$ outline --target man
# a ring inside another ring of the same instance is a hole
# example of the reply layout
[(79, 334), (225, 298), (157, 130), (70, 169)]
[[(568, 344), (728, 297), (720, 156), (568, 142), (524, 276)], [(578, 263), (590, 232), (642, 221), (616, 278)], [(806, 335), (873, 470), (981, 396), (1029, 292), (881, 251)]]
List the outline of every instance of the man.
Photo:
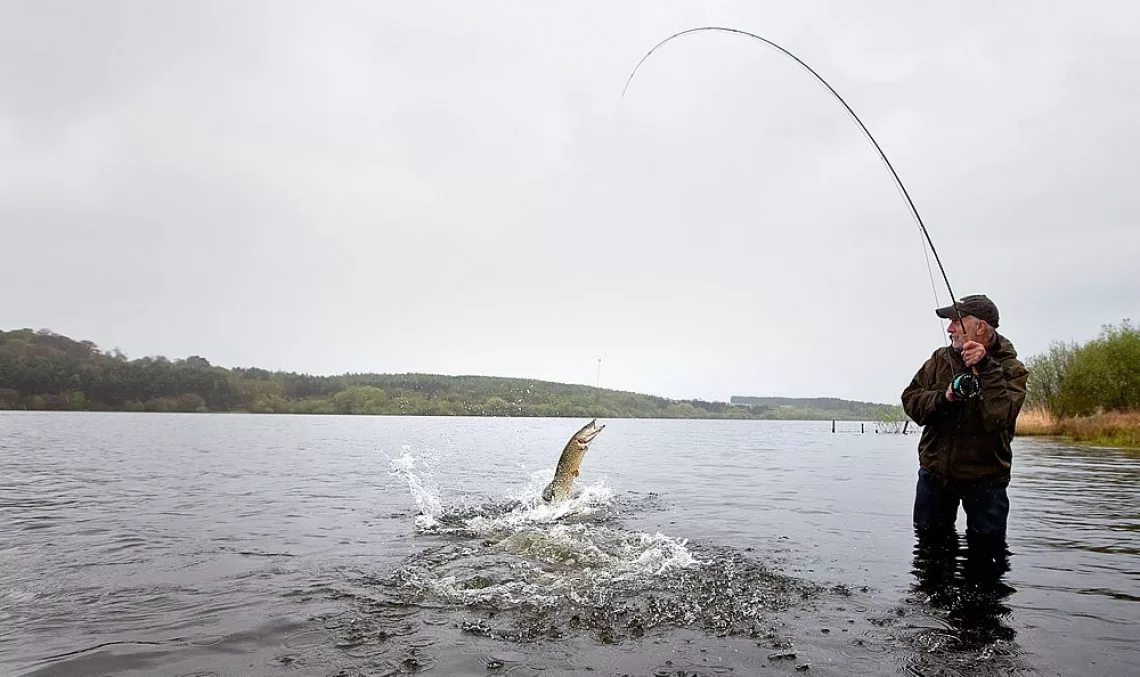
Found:
[[(1009, 482), (1012, 459), (1011, 442), (1017, 417), (1024, 401), (1028, 374), (1010, 341), (997, 333), (999, 314), (996, 305), (983, 294), (963, 297), (957, 304), (935, 310), (937, 315), (950, 321), (948, 329), (952, 345), (935, 350), (902, 393), (902, 403), (907, 415), (923, 428), (919, 444), (919, 467), (913, 514), (914, 527), (921, 531), (953, 530), (960, 501), (967, 515), (967, 535), (1004, 538), (1009, 507), (1006, 491)], [(956, 375), (975, 372), (980, 382), (980, 392), (971, 398), (967, 393), (956, 394), (952, 383)]]

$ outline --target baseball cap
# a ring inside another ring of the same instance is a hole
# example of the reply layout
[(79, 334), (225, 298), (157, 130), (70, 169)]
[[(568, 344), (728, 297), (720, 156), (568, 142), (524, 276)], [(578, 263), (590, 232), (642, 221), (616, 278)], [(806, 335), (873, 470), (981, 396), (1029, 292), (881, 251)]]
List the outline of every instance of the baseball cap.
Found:
[(984, 321), (992, 327), (998, 327), (999, 315), (997, 307), (987, 296), (978, 294), (965, 296), (958, 300), (957, 310), (954, 305), (936, 309), (936, 316), (947, 319), (957, 319), (959, 310), (963, 316), (970, 315)]

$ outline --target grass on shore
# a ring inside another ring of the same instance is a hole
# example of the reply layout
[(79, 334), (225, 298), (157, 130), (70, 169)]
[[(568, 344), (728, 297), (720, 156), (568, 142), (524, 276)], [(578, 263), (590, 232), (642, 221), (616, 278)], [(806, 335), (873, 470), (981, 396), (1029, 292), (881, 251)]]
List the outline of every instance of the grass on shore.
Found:
[(1016, 424), (1016, 434), (1030, 436), (1043, 436), (1058, 437), (1069, 441), (1104, 446), (1140, 448), (1140, 410), (1121, 412), (1106, 412), (1089, 416), (1055, 419), (1046, 411), (1041, 409), (1029, 409), (1021, 412)]

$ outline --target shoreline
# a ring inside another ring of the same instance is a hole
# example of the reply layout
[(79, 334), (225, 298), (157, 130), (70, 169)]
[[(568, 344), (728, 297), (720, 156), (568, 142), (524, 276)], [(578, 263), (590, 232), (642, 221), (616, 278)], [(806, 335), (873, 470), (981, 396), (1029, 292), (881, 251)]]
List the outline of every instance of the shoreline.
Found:
[[(1140, 449), (1140, 409), (1121, 412), (1105, 412), (1087, 416), (1056, 419), (1042, 409), (1023, 409), (1015, 425), (1015, 437), (1029, 437), (1052, 438), (1072, 444), (1132, 449)], [(864, 432), (874, 432), (875, 421), (870, 419), (837, 417), (819, 418), (770, 418), (718, 416), (678, 416), (575, 414), (478, 414), (474, 413), (452, 414), (419, 413), (415, 412), (393, 413), (303, 412), (262, 412), (237, 409), (226, 411), (134, 411), (127, 409), (9, 409), (0, 407), (0, 414), (12, 411), (46, 413), (70, 412), (95, 413), (171, 413), (195, 415), (230, 414), (284, 416), (409, 417), (442, 418), (561, 418), (569, 419), (590, 418), (672, 420), (799, 422), (826, 423), (833, 422), (870, 424), (871, 429)], [(922, 429), (915, 425), (913, 434)]]
[[(487, 414), (465, 413), (448, 414), (432, 413), (359, 413), (296, 411), (290, 412), (268, 411), (253, 411), (240, 409), (219, 410), (180, 411), (174, 410), (162, 411), (101, 408), (77, 409), (54, 409), (0, 408), (0, 415), (14, 412), (48, 414), (62, 413), (155, 414), (172, 414), (202, 416), (219, 415), (286, 416), (320, 416), (357, 418), (380, 417), (425, 418), (503, 418), (526, 419), (573, 419), (592, 418), (614, 420), (676, 420), (723, 421), (828, 423), (829, 430), (831, 422), (865, 424), (869, 434), (877, 422), (872, 418), (829, 417), (825, 418), (774, 418), (715, 416), (684, 416), (577, 414)], [(912, 427), (912, 435), (918, 428)]]
[(1121, 412), (1106, 412), (1080, 417), (1068, 417), (1056, 419), (1043, 409), (1030, 409), (1022, 411), (1016, 423), (1015, 432), (1016, 436), (1037, 437), (1051, 437), (1072, 443), (1111, 447), (1136, 449), (1140, 448), (1140, 409)]

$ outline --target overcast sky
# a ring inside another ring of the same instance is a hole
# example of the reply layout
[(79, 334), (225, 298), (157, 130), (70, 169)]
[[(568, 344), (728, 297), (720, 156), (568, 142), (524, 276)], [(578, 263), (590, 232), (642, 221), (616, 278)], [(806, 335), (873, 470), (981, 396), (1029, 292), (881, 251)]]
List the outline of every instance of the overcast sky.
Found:
[(788, 57), (743, 36), (702, 32), (675, 40), (647, 59), (623, 99), (625, 79), (646, 50), (673, 32), (701, 25), (728, 26), (764, 35), (808, 62), (844, 96), (878, 139), (918, 206), (957, 295), (988, 293), (1002, 310), (1001, 329), (1027, 358), (1057, 340), (1088, 340), (1105, 324), (1140, 318), (1140, 192), (1135, 186), (1140, 145), (1140, 4), (1123, 2), (425, 2), (4, 2), (0, 12), (0, 329), (47, 328), (130, 355), (203, 356), (217, 364), (331, 374), (352, 371), (503, 375), (592, 384), (608, 387), (682, 398), (726, 399), (733, 395), (830, 396), (894, 403), (922, 361), (946, 339), (933, 308), (949, 299), (937, 268), (932, 290), (922, 238), (885, 166), (838, 101)]

